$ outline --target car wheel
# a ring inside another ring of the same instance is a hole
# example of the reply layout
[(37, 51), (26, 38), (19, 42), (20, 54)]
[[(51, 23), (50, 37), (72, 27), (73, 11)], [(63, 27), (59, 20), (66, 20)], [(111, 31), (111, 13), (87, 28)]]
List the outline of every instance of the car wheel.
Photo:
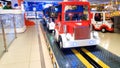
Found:
[(63, 48), (63, 42), (61, 36), (59, 38), (59, 47), (62, 48)]
[(103, 27), (101, 31), (104, 33), (106, 32), (106, 29), (104, 28)]

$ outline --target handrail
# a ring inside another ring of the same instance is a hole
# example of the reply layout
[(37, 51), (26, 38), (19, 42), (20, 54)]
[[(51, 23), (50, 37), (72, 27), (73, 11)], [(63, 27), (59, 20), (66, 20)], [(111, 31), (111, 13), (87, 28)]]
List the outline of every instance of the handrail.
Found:
[(4, 27), (2, 21), (1, 24), (3, 37), (4, 42), (3, 40), (4, 44), (5, 51), (9, 51), (7, 49), (6, 38)]
[[(17, 33), (16, 32), (15, 14), (8, 14), (6, 15), (10, 19), (8, 20), (6, 17), (5, 18), (2, 18), (5, 14), (0, 14), (0, 24), (1, 26), (0, 26), (0, 35), (2, 35), (2, 38), (3, 38), (3, 45), (5, 46), (3, 47), (4, 49), (1, 50), (5, 50), (0, 52), (0, 53), (3, 53), (3, 54), (0, 54), (0, 57), (4, 54), (4, 52), (8, 52), (8, 47), (12, 43), (14, 39), (17, 38)], [(11, 34), (12, 34), (12, 36), (14, 36), (15, 38), (11, 37)], [(7, 24), (7, 26), (5, 26)], [(2, 44), (1, 47), (2, 47)], [(8, 21), (6, 22), (6, 21)], [(9, 15), (10, 15), (10, 16)], [(9, 17), (8, 16), (9, 16)], [(10, 23), (9, 23), (10, 22)], [(10, 26), (10, 27), (9, 27)], [(11, 39), (12, 38), (12, 39)]]

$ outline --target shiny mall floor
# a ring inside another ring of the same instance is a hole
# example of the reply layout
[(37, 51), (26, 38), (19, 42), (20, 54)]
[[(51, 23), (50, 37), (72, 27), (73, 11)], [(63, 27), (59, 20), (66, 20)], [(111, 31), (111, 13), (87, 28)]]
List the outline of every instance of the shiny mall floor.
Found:
[[(15, 39), (13, 43), (12, 43), (8, 49), (8, 52), (5, 53), (0, 60), (0, 68), (42, 68), (42, 64), (43, 60), (45, 63), (45, 67), (48, 68), (53, 68), (52, 64), (47, 48), (46, 43), (45, 45), (45, 40), (42, 33), (40, 28), (36, 27), (36, 25), (34, 26), (27, 27), (27, 30), (23, 33), (17, 35), (17, 39)], [(112, 33), (106, 32), (108, 33), (103, 33), (99, 32), (101, 43), (100, 41), (100, 46), (101, 46), (114, 54), (120, 57), (120, 34), (116, 33)], [(41, 50), (44, 53), (42, 54), (41, 55)], [(41, 58), (42, 56), (43, 54), (43, 58)], [(40, 41), (42, 42), (39, 42)]]

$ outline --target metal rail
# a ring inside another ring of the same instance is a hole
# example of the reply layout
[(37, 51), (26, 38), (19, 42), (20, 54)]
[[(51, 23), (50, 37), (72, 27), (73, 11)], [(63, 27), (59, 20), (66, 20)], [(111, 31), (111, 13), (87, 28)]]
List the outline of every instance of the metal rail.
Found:
[(47, 45), (50, 57), (54, 68), (59, 68), (59, 66), (57, 62), (56, 58), (52, 49), (49, 42), (45, 32), (43, 27), (41, 23), (40, 25), (43, 35), (45, 39), (45, 41)]
[(3, 40), (4, 44), (5, 52), (9, 51), (8, 50), (7, 47), (6, 38), (4, 26), (2, 21), (1, 23), (3, 36), (3, 38), (4, 42)]
[(17, 33), (16, 28), (15, 17), (13, 14), (13, 22), (14, 26), (15, 38), (17, 38)]
[[(0, 21), (1, 27), (3, 38), (3, 39), (4, 44), (5, 52), (8, 52), (7, 42), (5, 29), (4, 26), (3, 22), (4, 24), (3, 20)], [(14, 15), (14, 13), (12, 19), (13, 19), (13, 23), (14, 29), (13, 27), (14, 30), (15, 38), (17, 38), (16, 25)], [(9, 46), (11, 44), (10, 42)], [(11, 40), (11, 42), (12, 42), (12, 41)]]

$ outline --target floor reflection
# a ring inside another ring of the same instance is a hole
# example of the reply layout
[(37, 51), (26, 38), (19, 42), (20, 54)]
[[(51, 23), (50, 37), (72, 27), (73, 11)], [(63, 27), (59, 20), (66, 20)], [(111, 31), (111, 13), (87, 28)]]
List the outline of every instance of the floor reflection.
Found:
[(120, 43), (120, 34), (116, 33), (103, 33), (99, 32), (100, 39), (101, 43), (100, 41), (100, 46), (102, 46), (104, 48), (117, 55), (120, 56), (120, 45), (119, 47)]

